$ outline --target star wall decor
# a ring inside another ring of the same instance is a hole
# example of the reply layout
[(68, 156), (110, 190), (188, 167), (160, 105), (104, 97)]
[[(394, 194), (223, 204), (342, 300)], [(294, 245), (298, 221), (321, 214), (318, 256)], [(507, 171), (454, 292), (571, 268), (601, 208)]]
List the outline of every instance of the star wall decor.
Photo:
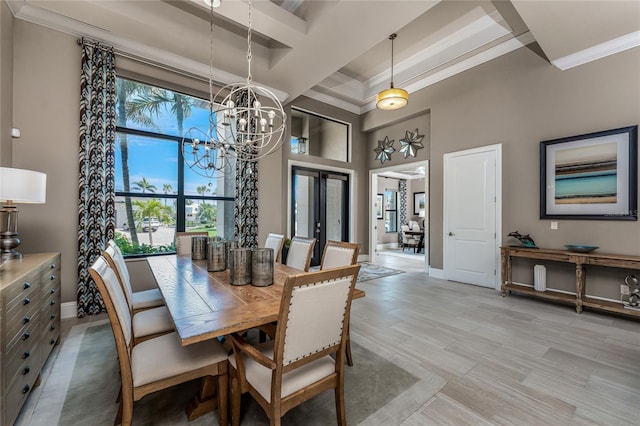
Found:
[(414, 132), (407, 130), (405, 136), (405, 137), (399, 140), (401, 145), (399, 152), (403, 153), (405, 159), (410, 155), (414, 157), (416, 156), (417, 150), (424, 148), (422, 141), (425, 135), (419, 135), (417, 127)]
[(380, 160), (381, 164), (384, 164), (384, 162), (391, 159), (391, 154), (396, 151), (393, 145), (395, 140), (389, 140), (388, 136), (385, 136), (384, 140), (378, 140), (378, 146), (373, 150), (376, 154), (375, 160)]

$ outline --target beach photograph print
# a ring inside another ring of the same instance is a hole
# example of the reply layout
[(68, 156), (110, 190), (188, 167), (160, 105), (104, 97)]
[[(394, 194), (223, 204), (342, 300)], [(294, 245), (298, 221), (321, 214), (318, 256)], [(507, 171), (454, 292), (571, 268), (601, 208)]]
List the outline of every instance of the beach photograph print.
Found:
[(559, 149), (555, 152), (555, 204), (588, 204), (617, 203), (617, 186), (618, 144), (614, 141), (575, 148)]

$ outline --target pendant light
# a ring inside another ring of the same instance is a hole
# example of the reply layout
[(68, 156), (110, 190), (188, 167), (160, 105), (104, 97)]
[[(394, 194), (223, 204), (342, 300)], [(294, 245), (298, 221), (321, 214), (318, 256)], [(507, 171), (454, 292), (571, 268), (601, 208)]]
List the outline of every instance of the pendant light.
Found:
[(408, 101), (408, 93), (406, 90), (399, 88), (394, 88), (393, 79), (393, 41), (398, 35), (394, 33), (389, 36), (391, 43), (391, 79), (390, 88), (382, 91), (377, 94), (377, 102), (376, 104), (377, 108), (384, 110), (394, 110), (399, 109), (407, 105)]

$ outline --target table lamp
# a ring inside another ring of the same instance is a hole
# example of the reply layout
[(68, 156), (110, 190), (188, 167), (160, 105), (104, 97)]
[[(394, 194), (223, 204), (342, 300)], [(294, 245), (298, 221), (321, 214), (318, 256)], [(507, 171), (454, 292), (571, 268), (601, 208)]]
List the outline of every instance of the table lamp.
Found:
[(0, 202), (2, 202), (2, 207), (0, 210), (0, 261), (4, 262), (9, 259), (21, 259), (23, 255), (14, 249), (20, 245), (20, 240), (18, 237), (18, 210), (15, 204), (26, 203), (45, 203), (46, 199), (46, 174), (39, 172), (28, 170), (12, 168), (0, 167)]
[(422, 228), (424, 228), (424, 224), (426, 215), (425, 214), (425, 210), (423, 209), (422, 208), (419, 212), (419, 217), (422, 218)]

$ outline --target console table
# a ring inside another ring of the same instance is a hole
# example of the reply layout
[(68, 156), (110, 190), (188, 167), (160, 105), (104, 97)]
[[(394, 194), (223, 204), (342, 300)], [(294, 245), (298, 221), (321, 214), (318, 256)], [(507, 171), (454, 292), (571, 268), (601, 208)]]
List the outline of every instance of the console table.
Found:
[[(640, 318), (640, 310), (628, 309), (623, 307), (622, 303), (618, 303), (591, 298), (585, 296), (586, 284), (586, 265), (640, 270), (640, 256), (632, 256), (612, 254), (592, 253), (579, 253), (562, 250), (553, 249), (514, 247), (501, 247), (502, 264), (501, 271), (501, 293), (504, 298), (507, 290), (558, 302), (568, 303), (576, 306), (576, 312), (581, 313), (584, 307), (592, 308)], [(551, 290), (537, 291), (532, 288), (512, 283), (512, 261), (513, 257), (522, 258), (548, 260), (575, 264), (576, 289), (575, 296)]]

